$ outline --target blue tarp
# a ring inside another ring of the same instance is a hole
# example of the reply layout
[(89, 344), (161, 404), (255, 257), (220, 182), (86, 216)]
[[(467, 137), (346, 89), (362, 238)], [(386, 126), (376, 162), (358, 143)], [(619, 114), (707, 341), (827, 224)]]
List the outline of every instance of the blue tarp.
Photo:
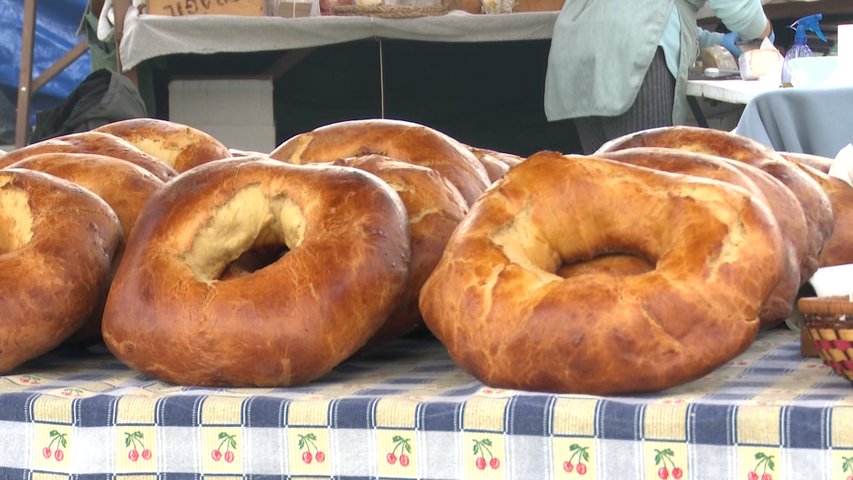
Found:
[[(87, 5), (87, 0), (38, 0), (37, 5), (36, 26), (34, 48), (33, 79), (38, 76), (84, 37), (76, 34)], [(0, 0), (0, 88), (10, 100), (16, 102), (19, 73), (24, 0)], [(39, 90), (33, 98), (33, 110), (39, 110), (53, 106), (66, 97), (91, 71), (90, 54), (87, 52)]]

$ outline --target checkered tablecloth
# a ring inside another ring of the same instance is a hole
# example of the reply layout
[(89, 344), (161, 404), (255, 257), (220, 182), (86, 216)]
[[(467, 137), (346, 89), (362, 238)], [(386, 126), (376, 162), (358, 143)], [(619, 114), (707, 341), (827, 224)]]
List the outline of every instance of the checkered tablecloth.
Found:
[(120, 478), (153, 479), (239, 478), (259, 479), (356, 478), (409, 479), (741, 479), (745, 480), (846, 479), (853, 474), (853, 388), (817, 360), (800, 357), (798, 336), (784, 329), (763, 333), (747, 352), (698, 381), (655, 394), (613, 397), (558, 395), (487, 388), (454, 365), (439, 342), (425, 338), (405, 339), (366, 349), (321, 380), (305, 387), (284, 389), (207, 389), (168, 385), (129, 370), (106, 351), (59, 350), (30, 363), (14, 374), (0, 378), (0, 479)]

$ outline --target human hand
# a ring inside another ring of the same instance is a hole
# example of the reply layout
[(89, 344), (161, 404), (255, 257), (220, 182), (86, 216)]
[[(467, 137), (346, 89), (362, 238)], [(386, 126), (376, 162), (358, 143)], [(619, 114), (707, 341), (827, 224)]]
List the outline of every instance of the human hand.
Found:
[(731, 32), (724, 34), (720, 44), (730, 52), (737, 59), (743, 52), (737, 47), (737, 43), (739, 39), (739, 34), (736, 32)]

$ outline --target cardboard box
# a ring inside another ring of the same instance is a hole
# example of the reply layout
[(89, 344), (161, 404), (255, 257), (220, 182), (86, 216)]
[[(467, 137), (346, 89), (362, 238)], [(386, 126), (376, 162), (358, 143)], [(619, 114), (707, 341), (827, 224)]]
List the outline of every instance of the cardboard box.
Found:
[(517, 3), (514, 12), (552, 11), (557, 11), (561, 10), (564, 4), (564, 0), (517, 0)]
[(245, 16), (263, 16), (268, 14), (267, 0), (147, 0), (147, 13), (156, 15), (179, 16), (206, 14), (236, 15)]
[(242, 78), (178, 79), (172, 80), (169, 85), (169, 120), (195, 127), (211, 135), (229, 148), (266, 153), (272, 152), (276, 145), (272, 79), (267, 77), (240, 77)]
[(274, 12), (271, 14), (288, 18), (305, 17), (310, 16), (311, 8), (311, 1), (294, 1), (283, 0), (279, 1), (275, 1), (273, 6)]

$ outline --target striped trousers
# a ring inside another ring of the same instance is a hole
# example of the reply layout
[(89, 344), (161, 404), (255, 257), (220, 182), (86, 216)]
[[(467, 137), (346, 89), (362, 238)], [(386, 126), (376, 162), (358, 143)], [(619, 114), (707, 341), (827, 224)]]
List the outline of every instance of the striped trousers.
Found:
[(645, 76), (635, 101), (625, 113), (614, 117), (607, 117), (597, 116), (578, 118), (574, 120), (583, 153), (587, 155), (594, 153), (605, 142), (623, 135), (650, 128), (672, 125), (672, 121), (675, 86), (675, 79), (668, 69), (662, 48), (658, 48), (653, 60)]

